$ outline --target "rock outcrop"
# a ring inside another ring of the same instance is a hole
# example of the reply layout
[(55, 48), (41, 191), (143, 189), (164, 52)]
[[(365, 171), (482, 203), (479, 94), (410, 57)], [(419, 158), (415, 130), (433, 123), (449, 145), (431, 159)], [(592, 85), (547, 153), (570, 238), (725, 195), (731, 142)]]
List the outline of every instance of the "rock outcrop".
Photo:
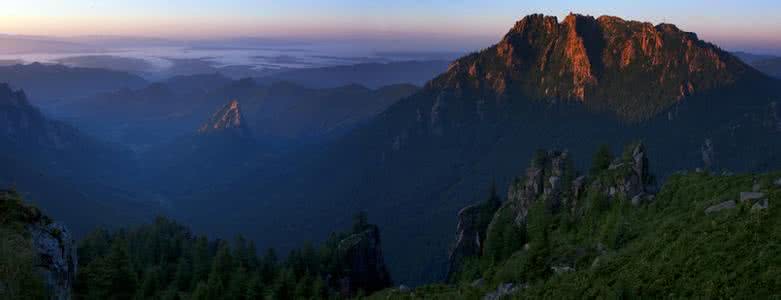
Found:
[(761, 192), (757, 191), (753, 191), (751, 192), (741, 192), (739, 198), (740, 202), (750, 202), (752, 203), (764, 198), (765, 198), (765, 194)]
[(630, 147), (622, 158), (618, 158), (609, 166), (608, 171), (615, 175), (608, 179), (602, 178), (591, 183), (591, 189), (601, 191), (613, 199), (619, 198), (629, 200), (636, 206), (649, 201), (653, 199), (653, 191), (651, 187), (654, 182), (654, 177), (650, 174), (648, 160), (643, 143), (636, 143)]
[(709, 207), (705, 209), (705, 214), (709, 214), (724, 210), (732, 209), (736, 207), (737, 203), (733, 200), (729, 200)]
[(484, 237), (479, 227), (479, 221), (481, 208), (478, 204), (463, 208), (458, 214), (458, 223), (456, 233), (456, 240), (450, 252), (449, 257), (448, 273), (447, 277), (451, 278), (454, 274), (460, 270), (465, 259), (481, 255), (482, 244)]
[(340, 241), (337, 249), (340, 261), (344, 262), (346, 266), (343, 276), (336, 279), (340, 294), (347, 297), (355, 295), (359, 290), (368, 294), (391, 286), (392, 282), (383, 257), (379, 230), (377, 226), (373, 225), (367, 225), (360, 231), (352, 234)]
[(701, 148), (702, 158), (704, 166), (704, 171), (712, 171), (715, 160), (715, 153), (713, 144), (711, 139), (705, 139), (705, 140)]
[(467, 258), (481, 256), (487, 228), (495, 213), (501, 205), (501, 201), (496, 193), (495, 187), (492, 187), (490, 195), (487, 201), (479, 204), (469, 206), (462, 209), (458, 214), (458, 223), (456, 233), (455, 241), (450, 251), (447, 276), (448, 280), (452, 280), (454, 275), (461, 271), (464, 262)]
[(497, 288), (497, 289), (485, 295), (482, 299), (485, 300), (495, 300), (504, 299), (528, 287), (528, 284), (501, 283)]
[(77, 270), (77, 259), (76, 246), (72, 236), (66, 227), (61, 224), (55, 223), (38, 222), (27, 226), (27, 229), (30, 233), (36, 251), (40, 259), (38, 267), (43, 277), (51, 299), (71, 299), (71, 289), (75, 279)]
[(71, 299), (71, 290), (76, 276), (77, 262), (76, 246), (72, 236), (67, 228), (61, 224), (53, 222), (50, 218), (42, 214), (37, 208), (29, 206), (23, 203), (20, 197), (14, 190), (0, 190), (0, 205), (3, 209), (0, 213), (0, 225), (9, 230), (23, 230), (22, 234), (30, 239), (30, 249), (24, 249), (32, 252), (34, 257), (34, 265), (30, 265), (41, 277), (49, 298), (60, 300)]
[(550, 151), (539, 153), (525, 173), (525, 180), (517, 180), (509, 187), (507, 203), (501, 208), (513, 210), (514, 222), (518, 226), (525, 224), (528, 211), (532, 204), (539, 199), (545, 202), (546, 207), (554, 211), (573, 202), (571, 196), (574, 192), (564, 192), (568, 189), (573, 188), (578, 190), (582, 188), (583, 177), (572, 181), (573, 171), (568, 151)]

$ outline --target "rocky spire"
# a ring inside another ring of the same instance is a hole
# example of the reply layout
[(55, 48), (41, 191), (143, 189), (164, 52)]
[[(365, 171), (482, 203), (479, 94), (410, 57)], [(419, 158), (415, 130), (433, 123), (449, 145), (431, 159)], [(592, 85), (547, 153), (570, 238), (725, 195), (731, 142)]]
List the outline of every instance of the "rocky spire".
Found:
[(345, 268), (341, 277), (335, 279), (337, 283), (339, 294), (344, 297), (348, 297), (355, 296), (358, 291), (369, 293), (383, 289), (392, 285), (392, 281), (383, 256), (379, 229), (376, 225), (370, 224), (362, 224), (355, 227), (353, 233), (339, 242), (337, 249), (337, 253), (339, 260), (345, 264)]
[(202, 134), (206, 134), (230, 131), (239, 133), (242, 136), (249, 136), (249, 128), (244, 124), (238, 101), (234, 99), (216, 112), (213, 115), (208, 121), (201, 126), (198, 132)]

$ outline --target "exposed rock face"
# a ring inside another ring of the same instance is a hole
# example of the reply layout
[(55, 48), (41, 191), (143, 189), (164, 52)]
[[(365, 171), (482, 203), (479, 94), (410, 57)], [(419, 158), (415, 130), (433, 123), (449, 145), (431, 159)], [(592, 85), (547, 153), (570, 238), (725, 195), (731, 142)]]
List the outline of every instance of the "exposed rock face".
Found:
[(740, 195), (740, 202), (745, 202), (749, 201), (753, 202), (760, 199), (765, 198), (765, 194), (761, 192), (741, 192)]
[(501, 201), (496, 193), (496, 189), (492, 188), (489, 200), (483, 203), (469, 206), (462, 209), (458, 214), (458, 223), (456, 233), (455, 242), (449, 253), (449, 261), (447, 277), (450, 281), (460, 270), (466, 258), (479, 256), (482, 254), (486, 231), (497, 210), (501, 205)]
[(11, 230), (17, 230), (26, 231), (24, 236), (29, 236), (30, 240), (31, 252), (35, 257), (35, 268), (42, 278), (50, 299), (71, 299), (71, 289), (74, 282), (77, 269), (76, 245), (70, 232), (65, 226), (54, 222), (48, 217), (42, 214), (37, 208), (29, 206), (23, 203), (19, 195), (14, 190), (0, 190), (0, 207), (4, 207), (4, 211), (0, 211), (0, 225), (13, 224), (19, 224), (24, 226), (13, 225)]
[(347, 266), (346, 274), (342, 277), (338, 279), (340, 293), (345, 296), (355, 295), (356, 292), (360, 290), (366, 293), (377, 291), (392, 286), (392, 281), (383, 258), (379, 229), (373, 225), (367, 225), (365, 229), (361, 232), (355, 233), (345, 238), (339, 243), (338, 250), (340, 256)]
[[(549, 151), (538, 157), (526, 171), (525, 181), (517, 181), (509, 186), (508, 196), (508, 200), (505, 206), (514, 211), (516, 225), (523, 226), (525, 222), (528, 211), (532, 204), (539, 199), (545, 201), (547, 207), (555, 211), (559, 209), (563, 204), (567, 204), (569, 200), (562, 197), (565, 188), (565, 183), (563, 178), (567, 178), (574, 171), (569, 169), (569, 161), (568, 152), (564, 151)], [(566, 183), (567, 187), (573, 184)]]
[(500, 99), (509, 92), (519, 92), (535, 98), (571, 100), (582, 102), (593, 108), (609, 110), (626, 119), (642, 120), (689, 96), (716, 88), (730, 85), (747, 73), (760, 74), (738, 59), (711, 44), (699, 40), (696, 34), (683, 31), (670, 24), (653, 24), (626, 20), (609, 16), (595, 17), (571, 14), (559, 23), (556, 17), (534, 14), (519, 20), (497, 45), (454, 62), (447, 73), (435, 80), (434, 85), (467, 88), (480, 88), (489, 90)]
[(448, 277), (451, 277), (453, 273), (459, 271), (465, 259), (469, 257), (479, 256), (481, 254), (482, 244), (484, 238), (479, 227), (480, 205), (473, 205), (463, 208), (458, 214), (458, 223), (456, 233), (456, 240), (454, 245), (450, 252), (449, 259)]
[(753, 206), (752, 204), (752, 211), (755, 211), (767, 209), (769, 207), (769, 203), (767, 198), (757, 201)]
[(631, 148), (629, 159), (618, 159), (609, 166), (609, 170), (613, 172), (618, 172), (619, 176), (617, 177), (615, 182), (602, 182), (598, 181), (592, 182), (592, 187), (603, 192), (612, 198), (621, 197), (625, 199), (631, 199), (633, 205), (639, 205), (646, 201), (653, 200), (652, 192), (649, 188), (653, 180), (649, 170), (648, 159), (646, 154), (644, 144), (638, 143)]
[(520, 285), (512, 283), (503, 283), (498, 286), (496, 290), (485, 295), (482, 299), (485, 300), (494, 300), (503, 299), (516, 293), (521, 291), (529, 286), (526, 284), (520, 284)]
[(574, 267), (563, 265), (559, 265), (561, 266), (552, 266), (551, 269), (556, 275), (558, 275), (566, 273), (574, 272), (576, 271)]
[(202, 134), (221, 132), (235, 132), (242, 136), (248, 137), (251, 136), (248, 127), (244, 124), (238, 101), (236, 100), (232, 100), (222, 108), (216, 112), (214, 114), (211, 119), (201, 126), (198, 132)]
[(578, 202), (577, 201), (581, 195), (585, 192), (586, 182), (586, 176), (579, 176), (572, 182), (571, 193), (572, 196), (571, 207), (576, 207)]
[(725, 202), (708, 207), (705, 211), (706, 214), (710, 214), (716, 212), (729, 209), (732, 209), (736, 207), (736, 203), (734, 200), (730, 200)]
[(77, 269), (77, 256), (75, 243), (69, 231), (63, 225), (56, 223), (50, 223), (41, 222), (28, 225), (27, 229), (32, 237), (33, 245), (39, 256), (39, 263), (38, 267), (43, 277), (51, 299), (71, 299), (71, 289), (74, 282)]
[(32, 144), (38, 147), (53, 149), (63, 149), (73, 146), (77, 134), (76, 130), (62, 123), (48, 120), (43, 115), (40, 111), (31, 105), (23, 91), (14, 91), (6, 84), (0, 82), (0, 138), (5, 139), (16, 144)]
[(712, 170), (712, 167), (714, 163), (714, 159), (715, 153), (713, 144), (711, 139), (705, 139), (701, 149), (702, 154), (702, 158), (705, 170), (708, 171)]
[(632, 171), (629, 176), (625, 179), (624, 192), (629, 196), (633, 196), (642, 194), (646, 192), (647, 186), (651, 181), (648, 163), (648, 159), (645, 152), (645, 148), (642, 143), (638, 143), (632, 151)]

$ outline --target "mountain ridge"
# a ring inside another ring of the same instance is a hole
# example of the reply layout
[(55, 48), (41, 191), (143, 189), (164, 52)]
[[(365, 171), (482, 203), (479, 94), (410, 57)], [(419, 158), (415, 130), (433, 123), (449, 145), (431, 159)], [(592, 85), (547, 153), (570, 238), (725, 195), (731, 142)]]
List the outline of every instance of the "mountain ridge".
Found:
[(533, 14), (525, 17), (516, 23), (500, 42), (490, 47), (462, 58), (450, 65), (448, 71), (426, 84), (427, 89), (462, 93), (466, 90), (479, 90), (484, 98), (510, 99), (519, 95), (549, 101), (573, 101), (582, 103), (592, 109), (611, 112), (625, 120), (637, 122), (647, 119), (692, 95), (723, 87), (731, 86), (742, 80), (768, 80), (765, 76), (729, 53), (707, 42), (701, 41), (696, 34), (683, 31), (671, 24), (652, 25), (646, 22), (628, 21), (612, 16), (593, 17), (570, 13), (561, 23), (556, 17)]

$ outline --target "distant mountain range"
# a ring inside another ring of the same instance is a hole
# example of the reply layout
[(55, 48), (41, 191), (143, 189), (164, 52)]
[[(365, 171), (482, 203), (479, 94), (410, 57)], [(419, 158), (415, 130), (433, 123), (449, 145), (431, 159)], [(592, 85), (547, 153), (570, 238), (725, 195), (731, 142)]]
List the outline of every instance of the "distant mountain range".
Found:
[(217, 74), (177, 77), (136, 90), (125, 89), (114, 92), (100, 94), (68, 103), (57, 108), (57, 115), (73, 122), (96, 136), (113, 141), (133, 145), (139, 149), (190, 133), (218, 108), (230, 100), (236, 100), (243, 108), (244, 122), (258, 139), (297, 143), (306, 143), (340, 135), (371, 118), (396, 101), (416, 91), (416, 87), (409, 85), (393, 85), (374, 90), (358, 85), (349, 85), (336, 88), (319, 89), (309, 88), (286, 82), (276, 82), (269, 85), (260, 84), (250, 79), (234, 81)]
[(781, 56), (765, 55), (759, 55), (743, 52), (735, 52), (734, 54), (745, 62), (768, 75), (772, 76), (776, 78), (781, 78)]
[(66, 41), (58, 39), (40, 36), (10, 35), (4, 35), (0, 34), (0, 54), (13, 54), (32, 53), (41, 51), (41, 49), (48, 49), (48, 51), (57, 52), (76, 52), (93, 51), (97, 48), (71, 41)]
[(25, 90), (29, 95), (32, 101), (38, 105), (50, 105), (59, 102), (81, 97), (86, 97), (101, 92), (107, 92), (125, 88), (136, 89), (144, 86), (149, 83), (140, 77), (129, 73), (102, 69), (68, 67), (61, 65), (51, 65), (35, 63), (25, 65), (21, 64), (0, 66), (0, 82), (8, 83), (15, 88)]
[(376, 88), (393, 84), (407, 84), (422, 85), (447, 69), (450, 61), (444, 60), (426, 60), (424, 61), (410, 61), (383, 63), (364, 63), (351, 65), (316, 68), (308, 68), (285, 71), (259, 78), (259, 82), (287, 81), (313, 88), (330, 88), (353, 84), (357, 84), (372, 88)]

